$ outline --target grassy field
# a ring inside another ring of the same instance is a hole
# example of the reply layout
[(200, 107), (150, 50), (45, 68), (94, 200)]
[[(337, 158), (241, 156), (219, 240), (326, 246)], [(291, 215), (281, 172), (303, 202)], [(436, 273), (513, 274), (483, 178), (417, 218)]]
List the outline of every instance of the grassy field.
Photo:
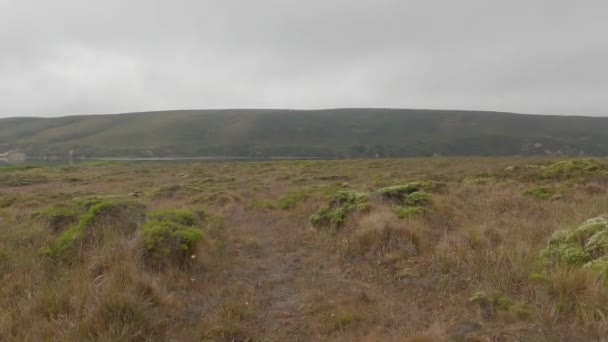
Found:
[(0, 166), (0, 340), (209, 341), (451, 341), (598, 341), (608, 335), (608, 220), (600, 216), (608, 212), (608, 162), (601, 159), (566, 160), (519, 158), (432, 158), (320, 161), (161, 163), (129, 163), (99, 162), (66, 167)]

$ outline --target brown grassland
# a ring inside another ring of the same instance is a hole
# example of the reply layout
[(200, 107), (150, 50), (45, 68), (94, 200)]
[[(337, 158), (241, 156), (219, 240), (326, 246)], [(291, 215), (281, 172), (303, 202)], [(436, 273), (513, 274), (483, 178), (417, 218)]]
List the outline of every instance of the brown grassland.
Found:
[(591, 219), (608, 213), (608, 162), (599, 159), (467, 158), (378, 159), (374, 160), (135, 163), (96, 162), (73, 166), (33, 167), (0, 167), (0, 341), (78, 340), (134, 341), (603, 341), (608, 334), (608, 261), (608, 224), (600, 219), (592, 222), (594, 234), (564, 235)]

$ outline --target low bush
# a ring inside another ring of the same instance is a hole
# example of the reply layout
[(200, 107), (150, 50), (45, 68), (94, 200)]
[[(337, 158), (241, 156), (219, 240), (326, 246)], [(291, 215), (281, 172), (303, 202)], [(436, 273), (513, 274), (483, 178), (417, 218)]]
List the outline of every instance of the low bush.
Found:
[(187, 226), (193, 226), (197, 224), (205, 215), (203, 211), (194, 212), (189, 210), (183, 209), (164, 209), (155, 211), (150, 214), (150, 221), (168, 221), (179, 224)]
[(608, 275), (608, 218), (601, 216), (589, 220), (577, 228), (570, 230), (561, 230), (554, 233), (550, 239), (546, 248), (541, 251), (540, 258), (545, 265), (557, 265), (580, 266), (604, 275)]
[(151, 220), (142, 227), (141, 231), (143, 239), (143, 247), (147, 258), (151, 259), (154, 263), (162, 263), (171, 262), (182, 265), (192, 254), (197, 244), (204, 239), (204, 235), (202, 229), (197, 226), (197, 214), (188, 210), (178, 209), (164, 210), (151, 213)]
[(89, 240), (94, 240), (104, 234), (104, 229), (94, 229), (103, 226), (106, 228), (111, 227), (113, 231), (117, 231), (124, 235), (129, 235), (135, 232), (140, 225), (145, 221), (146, 211), (146, 206), (140, 203), (128, 201), (105, 201), (91, 207), (89, 211), (80, 218), (77, 224), (71, 227), (61, 234), (54, 245), (48, 250), (49, 254), (56, 256), (68, 256), (70, 251), (73, 251), (76, 246)]
[(347, 217), (351, 212), (359, 210), (366, 209), (369, 205), (370, 198), (368, 194), (350, 191), (337, 191), (332, 197), (328, 205), (322, 207), (314, 214), (310, 217), (310, 221), (313, 227), (331, 227), (338, 228), (344, 223)]
[(83, 212), (71, 206), (58, 206), (60, 205), (47, 208), (33, 215), (35, 219), (45, 224), (54, 232), (59, 232), (64, 230), (78, 222), (80, 216)]
[(604, 164), (595, 159), (589, 158), (585, 159), (578, 159), (562, 161), (549, 165), (543, 172), (543, 176), (546, 178), (551, 178), (566, 179), (589, 176), (608, 176), (608, 167)]
[[(419, 181), (417, 182), (411, 182), (403, 185), (399, 185), (382, 188), (375, 192), (383, 199), (395, 203), (400, 204), (404, 204), (407, 197), (417, 193), (432, 192), (437, 191), (445, 187), (446, 184), (432, 181)], [(414, 197), (422, 195), (414, 195)]]
[(431, 203), (431, 198), (429, 194), (421, 191), (417, 191), (410, 194), (405, 198), (404, 203), (407, 206), (415, 207), (422, 206), (426, 205)]

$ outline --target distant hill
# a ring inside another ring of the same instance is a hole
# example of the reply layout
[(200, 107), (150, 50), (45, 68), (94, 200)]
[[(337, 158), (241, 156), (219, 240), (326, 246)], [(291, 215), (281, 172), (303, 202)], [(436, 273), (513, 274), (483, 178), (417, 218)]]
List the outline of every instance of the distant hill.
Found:
[(0, 154), (23, 152), (29, 157), (67, 158), (71, 153), (74, 157), (159, 157), (216, 156), (265, 157), (273, 156), (310, 157), (387, 157), (444, 155), (452, 156), (529, 155), (560, 154), (575, 155), (608, 155), (608, 118), (569, 116), (525, 115), (511, 113), (444, 110), (377, 109), (333, 109), (308, 111), (292, 110), (193, 110), (149, 112), (107, 115), (73, 116), (54, 118), (16, 118), (0, 119)]

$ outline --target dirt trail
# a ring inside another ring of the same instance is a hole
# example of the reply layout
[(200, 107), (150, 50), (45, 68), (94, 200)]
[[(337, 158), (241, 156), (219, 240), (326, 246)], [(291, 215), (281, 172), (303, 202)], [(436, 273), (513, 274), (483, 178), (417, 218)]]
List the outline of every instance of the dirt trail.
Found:
[[(247, 341), (249, 337), (256, 341), (319, 341), (323, 340), (356, 341), (376, 341), (378, 336), (391, 339), (386, 334), (400, 336), (411, 333), (412, 329), (424, 329), (428, 327), (434, 313), (422, 309), (425, 305), (419, 302), (421, 293), (428, 292), (432, 285), (425, 281), (405, 280), (401, 283), (373, 281), (377, 266), (351, 265), (344, 263), (337, 251), (324, 243), (329, 242), (308, 228), (307, 214), (312, 208), (300, 208), (296, 211), (268, 210), (248, 210), (239, 205), (234, 205), (222, 213), (230, 240), (230, 262), (217, 286), (233, 290), (228, 293), (233, 304), (249, 306), (251, 312), (243, 319), (239, 337), (224, 339), (230, 341)], [(199, 312), (198, 316), (201, 320), (212, 311), (222, 310), (217, 306), (212, 305)]]
[(286, 229), (301, 229), (301, 227), (294, 227), (292, 222), (279, 213), (272, 212), (262, 213), (254, 221), (244, 212), (244, 208), (236, 208), (225, 221), (231, 232), (232, 237), (244, 239), (242, 244), (237, 243), (234, 250), (234, 258), (228, 281), (249, 285), (252, 289), (256, 314), (255, 323), (264, 340), (283, 340), (288, 337), (291, 341), (303, 340), (302, 336), (307, 330), (303, 309), (302, 290), (299, 285), (299, 280), (302, 275), (302, 258), (306, 256), (307, 248), (298, 248), (292, 251), (288, 246), (290, 237)]

